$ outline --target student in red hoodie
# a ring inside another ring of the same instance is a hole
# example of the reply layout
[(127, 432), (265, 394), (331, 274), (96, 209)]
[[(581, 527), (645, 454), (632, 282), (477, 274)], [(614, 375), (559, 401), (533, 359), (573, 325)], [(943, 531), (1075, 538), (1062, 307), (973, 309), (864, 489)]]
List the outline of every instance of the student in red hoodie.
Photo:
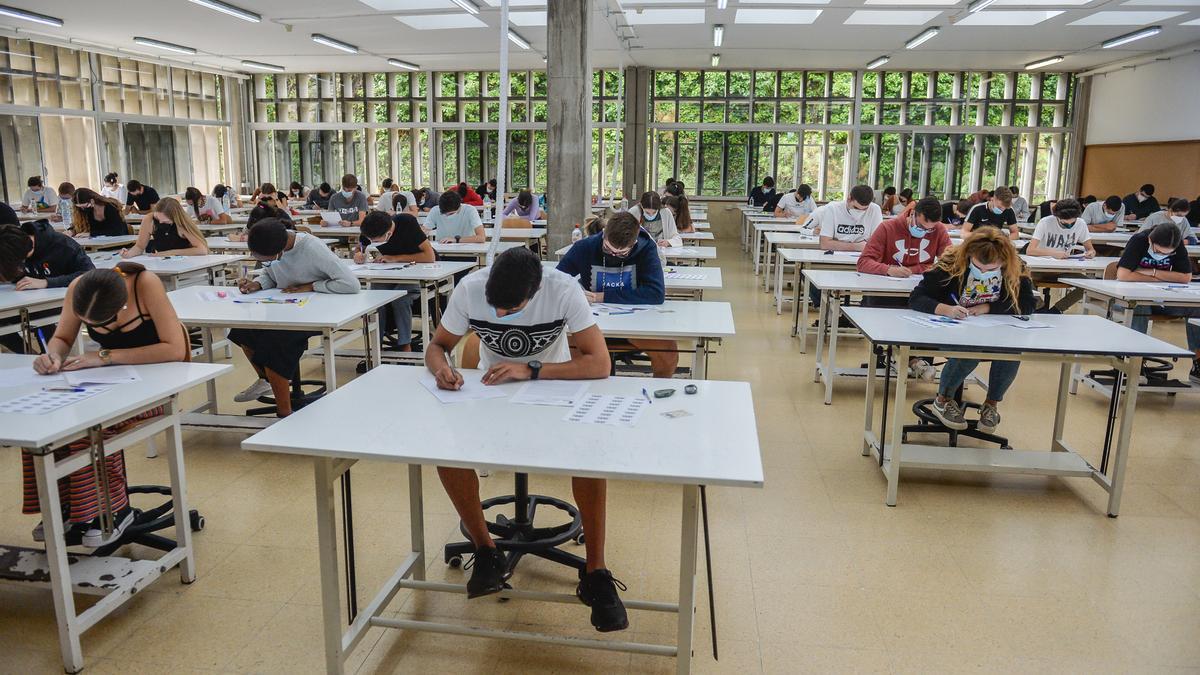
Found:
[(462, 199), (462, 203), (466, 205), (479, 206), (483, 206), (483, 199), (478, 193), (465, 182), (460, 182), (456, 189)]

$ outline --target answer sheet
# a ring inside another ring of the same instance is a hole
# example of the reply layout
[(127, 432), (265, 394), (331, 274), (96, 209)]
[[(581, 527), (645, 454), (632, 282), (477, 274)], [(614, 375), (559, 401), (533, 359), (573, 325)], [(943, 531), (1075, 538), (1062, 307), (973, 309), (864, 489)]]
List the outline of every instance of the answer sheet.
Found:
[(0, 369), (0, 388), (6, 388), (30, 385), (55, 386), (63, 385), (64, 382), (61, 375), (40, 375), (30, 367)]
[(616, 426), (633, 427), (650, 403), (644, 396), (631, 396), (588, 394), (564, 417), (564, 421), (589, 424), (604, 424)]
[(517, 404), (559, 406), (572, 406), (583, 397), (590, 385), (585, 381), (557, 380), (538, 380), (526, 382), (511, 399), (511, 403)]
[(67, 384), (74, 387), (79, 387), (87, 385), (98, 385), (121, 384), (141, 381), (141, 377), (132, 366), (114, 365), (74, 371), (64, 371), (62, 375)]
[(461, 389), (452, 391), (440, 389), (433, 374), (426, 371), (419, 378), (420, 383), (443, 404), (504, 397), (509, 395), (505, 388), (484, 385), (481, 381), (465, 375)]
[(50, 391), (44, 390), (6, 401), (0, 402), (0, 413), (33, 414), (45, 414), (66, 406), (76, 403), (108, 390), (111, 387), (99, 386), (83, 388), (79, 391)]

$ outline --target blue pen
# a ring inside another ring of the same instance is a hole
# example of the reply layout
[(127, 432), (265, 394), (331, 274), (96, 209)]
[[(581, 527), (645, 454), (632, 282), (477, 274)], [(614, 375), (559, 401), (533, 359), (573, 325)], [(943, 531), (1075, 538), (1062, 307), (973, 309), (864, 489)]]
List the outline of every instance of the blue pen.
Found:
[(39, 340), (42, 349), (42, 353), (44, 354), (48, 353), (47, 347), (47, 343), (44, 337), (43, 331), (41, 327), (36, 329), (36, 334)]
[(47, 388), (42, 391), (51, 392), (62, 392), (81, 393), (86, 391), (86, 389), (81, 387), (53, 387), (51, 388)]
[(648, 403), (648, 404), (652, 404), (653, 402), (646, 389), (642, 387), (642, 391), (641, 389), (643, 395), (646, 399)]

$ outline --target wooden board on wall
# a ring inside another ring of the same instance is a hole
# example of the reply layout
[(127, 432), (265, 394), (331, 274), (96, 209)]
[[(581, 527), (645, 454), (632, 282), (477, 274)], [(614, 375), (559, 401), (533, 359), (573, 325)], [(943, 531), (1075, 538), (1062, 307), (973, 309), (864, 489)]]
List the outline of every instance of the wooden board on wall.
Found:
[(1187, 141), (1092, 145), (1085, 147), (1079, 196), (1094, 195), (1101, 200), (1112, 193), (1123, 197), (1147, 182), (1156, 186), (1155, 195), (1164, 206), (1166, 198), (1174, 196), (1195, 199), (1200, 193), (1200, 140)]

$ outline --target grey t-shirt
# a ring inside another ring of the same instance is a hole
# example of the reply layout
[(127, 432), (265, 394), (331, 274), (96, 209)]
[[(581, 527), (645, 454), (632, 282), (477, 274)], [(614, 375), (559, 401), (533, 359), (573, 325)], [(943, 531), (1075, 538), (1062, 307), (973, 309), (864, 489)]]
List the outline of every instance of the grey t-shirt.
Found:
[(329, 201), (329, 210), (338, 212), (344, 221), (354, 222), (358, 220), (360, 216), (360, 212), (364, 213), (369, 211), (368, 201), (366, 195), (360, 191), (354, 191), (352, 197), (348, 199), (344, 196), (342, 192), (338, 191), (333, 194)]
[(284, 251), (280, 259), (265, 266), (258, 280), (264, 289), (283, 288), (312, 283), (316, 292), (342, 294), (359, 293), (360, 284), (347, 266), (343, 265), (335, 254), (315, 236), (302, 232), (296, 232), (293, 248)]

